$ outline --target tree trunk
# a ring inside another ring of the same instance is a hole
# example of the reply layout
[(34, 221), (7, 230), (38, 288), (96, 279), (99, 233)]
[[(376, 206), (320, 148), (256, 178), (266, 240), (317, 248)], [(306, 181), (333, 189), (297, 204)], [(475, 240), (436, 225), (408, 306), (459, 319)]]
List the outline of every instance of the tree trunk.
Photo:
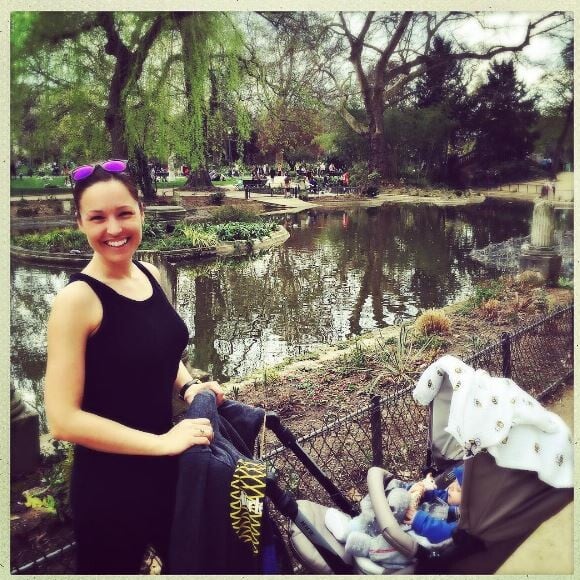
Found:
[(385, 131), (384, 118), (385, 106), (380, 94), (373, 98), (372, 109), (368, 111), (370, 118), (368, 133), (370, 148), (369, 170), (374, 171), (378, 171), (383, 180), (391, 180), (397, 177), (396, 160), (394, 155), (385, 139)]
[(123, 67), (119, 65), (122, 59), (118, 59), (116, 68), (109, 90), (107, 109), (105, 113), (105, 124), (110, 136), (111, 146), (111, 157), (117, 159), (128, 159), (128, 151), (125, 133), (125, 123), (124, 112), (122, 106), (122, 92), (127, 82), (127, 75), (120, 73)]
[(148, 162), (148, 157), (140, 146), (135, 146), (135, 179), (142, 193), (145, 200), (150, 202), (156, 200), (156, 194), (154, 190)]
[(186, 183), (183, 187), (183, 189), (190, 190), (202, 190), (206, 191), (208, 190), (212, 191), (217, 189), (212, 183), (210, 178), (209, 173), (206, 168), (198, 168), (197, 170), (191, 171), (189, 175)]
[(564, 144), (572, 124), (572, 119), (574, 107), (574, 101), (573, 98), (570, 102), (566, 112), (566, 116), (564, 121), (564, 125), (557, 141), (552, 159), (551, 172), (552, 177), (555, 178), (558, 172)]

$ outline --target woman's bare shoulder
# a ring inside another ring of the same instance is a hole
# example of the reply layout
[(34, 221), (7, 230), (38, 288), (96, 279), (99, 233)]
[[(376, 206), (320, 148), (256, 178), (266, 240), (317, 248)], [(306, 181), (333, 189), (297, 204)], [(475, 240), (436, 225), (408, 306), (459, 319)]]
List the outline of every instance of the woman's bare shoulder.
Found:
[(102, 308), (98, 297), (87, 283), (80, 280), (72, 282), (60, 290), (57, 294), (52, 304), (51, 318), (64, 319), (82, 324), (92, 320), (94, 321), (95, 316), (99, 317), (99, 312)]
[(160, 281), (160, 273), (158, 268), (154, 265), (148, 262), (142, 261), (138, 262), (143, 266), (155, 277), (157, 281)]

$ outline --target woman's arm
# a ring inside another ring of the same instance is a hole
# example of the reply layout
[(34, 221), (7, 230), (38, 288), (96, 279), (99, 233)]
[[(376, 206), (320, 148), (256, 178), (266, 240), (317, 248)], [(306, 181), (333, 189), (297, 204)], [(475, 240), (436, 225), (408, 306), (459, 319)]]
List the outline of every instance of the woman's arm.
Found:
[[(191, 385), (182, 396), (187, 404), (191, 404), (192, 401), (196, 394), (206, 389), (210, 389), (215, 393), (217, 406), (221, 405), (225, 399), (225, 396), (221, 387), (217, 381), (208, 381)], [(183, 363), (184, 362), (180, 362), (176, 379), (174, 383), (175, 390), (179, 393), (184, 385), (192, 379), (191, 375)]]
[(88, 337), (97, 328), (102, 318), (102, 306), (88, 286), (81, 281), (65, 287), (55, 298), (48, 324), (48, 351), (45, 384), (45, 405), (50, 432), (54, 438), (80, 444), (95, 450), (114, 453), (140, 455), (176, 455), (194, 444), (209, 444), (208, 436), (203, 438), (201, 428), (210, 436), (209, 420), (204, 419), (183, 421), (165, 434), (158, 435), (137, 430), (100, 416), (82, 410), (85, 373), (85, 350)]

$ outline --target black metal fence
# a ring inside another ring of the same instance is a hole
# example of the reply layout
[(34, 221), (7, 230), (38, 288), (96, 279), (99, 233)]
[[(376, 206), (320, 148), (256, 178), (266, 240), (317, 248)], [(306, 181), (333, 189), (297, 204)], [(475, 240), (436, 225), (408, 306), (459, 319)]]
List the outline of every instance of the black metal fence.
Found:
[[(348, 499), (355, 500), (366, 493), (366, 472), (371, 465), (382, 465), (400, 478), (411, 479), (420, 476), (422, 468), (426, 467), (428, 440), (428, 408), (417, 405), (412, 397), (413, 386), (380, 396), (375, 396), (369, 405), (339, 419), (329, 419), (325, 427), (297, 440), (299, 444)], [(573, 305), (559, 309), (537, 321), (512, 333), (504, 333), (499, 341), (488, 346), (465, 360), (470, 366), (488, 371), (490, 375), (508, 377), (538, 400), (543, 400), (559, 385), (573, 374)], [(303, 498), (329, 505), (329, 495), (289, 449), (280, 446), (268, 452), (267, 459), (279, 475), (281, 484), (292, 491), (298, 499)]]
[[(354, 505), (366, 492), (366, 472), (371, 465), (382, 465), (401, 478), (412, 479), (420, 476), (422, 468), (426, 466), (428, 446), (428, 408), (417, 405), (412, 398), (412, 387), (393, 390), (383, 396), (374, 396), (368, 405), (342, 417), (328, 417), (325, 426), (297, 440), (298, 444), (338, 489), (343, 499)], [(504, 333), (498, 342), (490, 345), (465, 360), (470, 366), (487, 370), (493, 376), (508, 376), (538, 400), (543, 400), (573, 374), (573, 304), (559, 309), (537, 321), (512, 333)], [(321, 483), (315, 479), (292, 450), (271, 443), (266, 456), (267, 463), (278, 473), (280, 486), (294, 494), (297, 499), (302, 498), (328, 505), (333, 505), (333, 498)], [(67, 546), (51, 554), (39, 553), (35, 561), (24, 563), (12, 562), (12, 573), (50, 573), (56, 570), (60, 573), (72, 572), (71, 548)]]

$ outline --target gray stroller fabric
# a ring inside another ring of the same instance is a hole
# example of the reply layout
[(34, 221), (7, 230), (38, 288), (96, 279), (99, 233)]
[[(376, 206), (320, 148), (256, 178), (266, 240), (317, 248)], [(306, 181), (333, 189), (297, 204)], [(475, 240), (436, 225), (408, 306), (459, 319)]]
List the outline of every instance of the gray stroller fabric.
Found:
[(458, 526), (488, 543), (504, 542), (516, 538), (524, 539), (544, 521), (559, 511), (573, 499), (573, 488), (554, 488), (539, 480), (536, 472), (504, 468), (497, 465), (490, 454), (481, 453), (466, 462), (462, 490), (461, 518)]

